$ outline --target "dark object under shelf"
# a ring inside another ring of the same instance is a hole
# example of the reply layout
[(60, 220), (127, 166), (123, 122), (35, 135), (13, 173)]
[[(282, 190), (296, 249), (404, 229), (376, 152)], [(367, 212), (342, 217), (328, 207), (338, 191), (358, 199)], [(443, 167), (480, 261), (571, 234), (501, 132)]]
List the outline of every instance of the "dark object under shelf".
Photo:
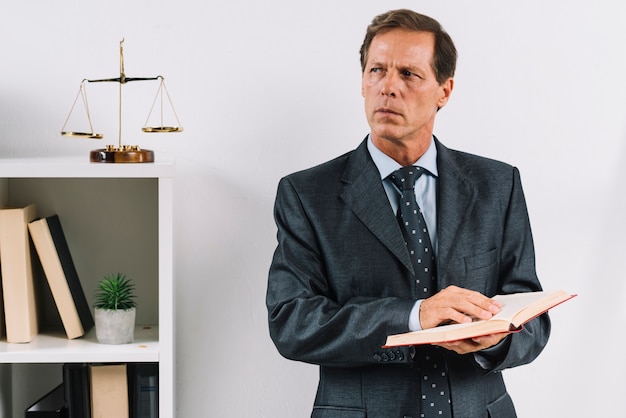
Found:
[(37, 401), (27, 409), (25, 411), (25, 418), (67, 418), (67, 411), (65, 406), (64, 391), (64, 386), (62, 382), (55, 388)]

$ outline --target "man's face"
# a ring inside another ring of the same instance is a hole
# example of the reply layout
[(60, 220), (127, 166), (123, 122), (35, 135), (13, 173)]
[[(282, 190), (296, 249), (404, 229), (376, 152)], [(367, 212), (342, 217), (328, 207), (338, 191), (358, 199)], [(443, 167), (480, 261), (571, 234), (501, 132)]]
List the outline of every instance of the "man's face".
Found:
[(430, 141), (437, 109), (445, 105), (452, 90), (453, 80), (449, 79), (440, 85), (437, 81), (431, 65), (434, 51), (434, 37), (433, 33), (411, 31), (403, 29), (393, 29), (376, 36), (369, 47), (368, 56), (362, 78), (362, 94), (364, 98), (366, 115), (372, 132), (372, 141), (382, 149), (391, 144), (384, 142), (390, 141), (396, 144)]

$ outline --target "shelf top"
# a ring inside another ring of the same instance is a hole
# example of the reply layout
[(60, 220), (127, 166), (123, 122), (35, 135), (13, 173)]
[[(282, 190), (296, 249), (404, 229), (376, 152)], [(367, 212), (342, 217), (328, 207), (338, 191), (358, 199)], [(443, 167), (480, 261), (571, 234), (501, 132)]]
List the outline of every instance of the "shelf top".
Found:
[(5, 340), (0, 342), (0, 363), (56, 363), (79, 362), (138, 362), (159, 361), (158, 326), (139, 326), (135, 328), (134, 343), (115, 345), (101, 344), (96, 341), (95, 329), (90, 330), (85, 336), (71, 340), (67, 339), (64, 334), (39, 334), (31, 343), (19, 344), (8, 344)]
[(0, 159), (0, 178), (80, 178), (166, 178), (174, 176), (174, 162), (170, 160), (160, 160), (150, 163), (91, 163), (86, 158), (72, 157), (60, 157), (48, 158), (44, 158)]

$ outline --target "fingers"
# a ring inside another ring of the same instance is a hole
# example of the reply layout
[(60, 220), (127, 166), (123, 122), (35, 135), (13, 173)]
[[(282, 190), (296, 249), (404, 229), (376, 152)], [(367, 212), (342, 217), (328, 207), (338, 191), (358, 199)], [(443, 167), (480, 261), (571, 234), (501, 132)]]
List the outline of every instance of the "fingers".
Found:
[(498, 334), (493, 334), (469, 339), (437, 344), (437, 345), (460, 354), (466, 354), (480, 351), (496, 345), (506, 337), (509, 333), (500, 333)]
[(476, 319), (487, 320), (500, 311), (501, 305), (500, 303), (477, 292), (455, 286), (449, 286), (430, 298), (423, 301), (420, 307), (420, 322), (423, 329), (431, 328), (446, 323), (466, 323), (471, 322)]

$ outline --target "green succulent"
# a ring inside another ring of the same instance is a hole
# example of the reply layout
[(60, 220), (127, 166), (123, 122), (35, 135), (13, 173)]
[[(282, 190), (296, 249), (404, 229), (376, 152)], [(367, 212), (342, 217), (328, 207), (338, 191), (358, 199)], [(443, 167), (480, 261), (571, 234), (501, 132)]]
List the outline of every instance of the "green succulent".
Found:
[(95, 302), (94, 307), (99, 309), (118, 310), (127, 310), (136, 307), (135, 294), (135, 286), (124, 274), (119, 273), (106, 276), (99, 282), (95, 297)]

